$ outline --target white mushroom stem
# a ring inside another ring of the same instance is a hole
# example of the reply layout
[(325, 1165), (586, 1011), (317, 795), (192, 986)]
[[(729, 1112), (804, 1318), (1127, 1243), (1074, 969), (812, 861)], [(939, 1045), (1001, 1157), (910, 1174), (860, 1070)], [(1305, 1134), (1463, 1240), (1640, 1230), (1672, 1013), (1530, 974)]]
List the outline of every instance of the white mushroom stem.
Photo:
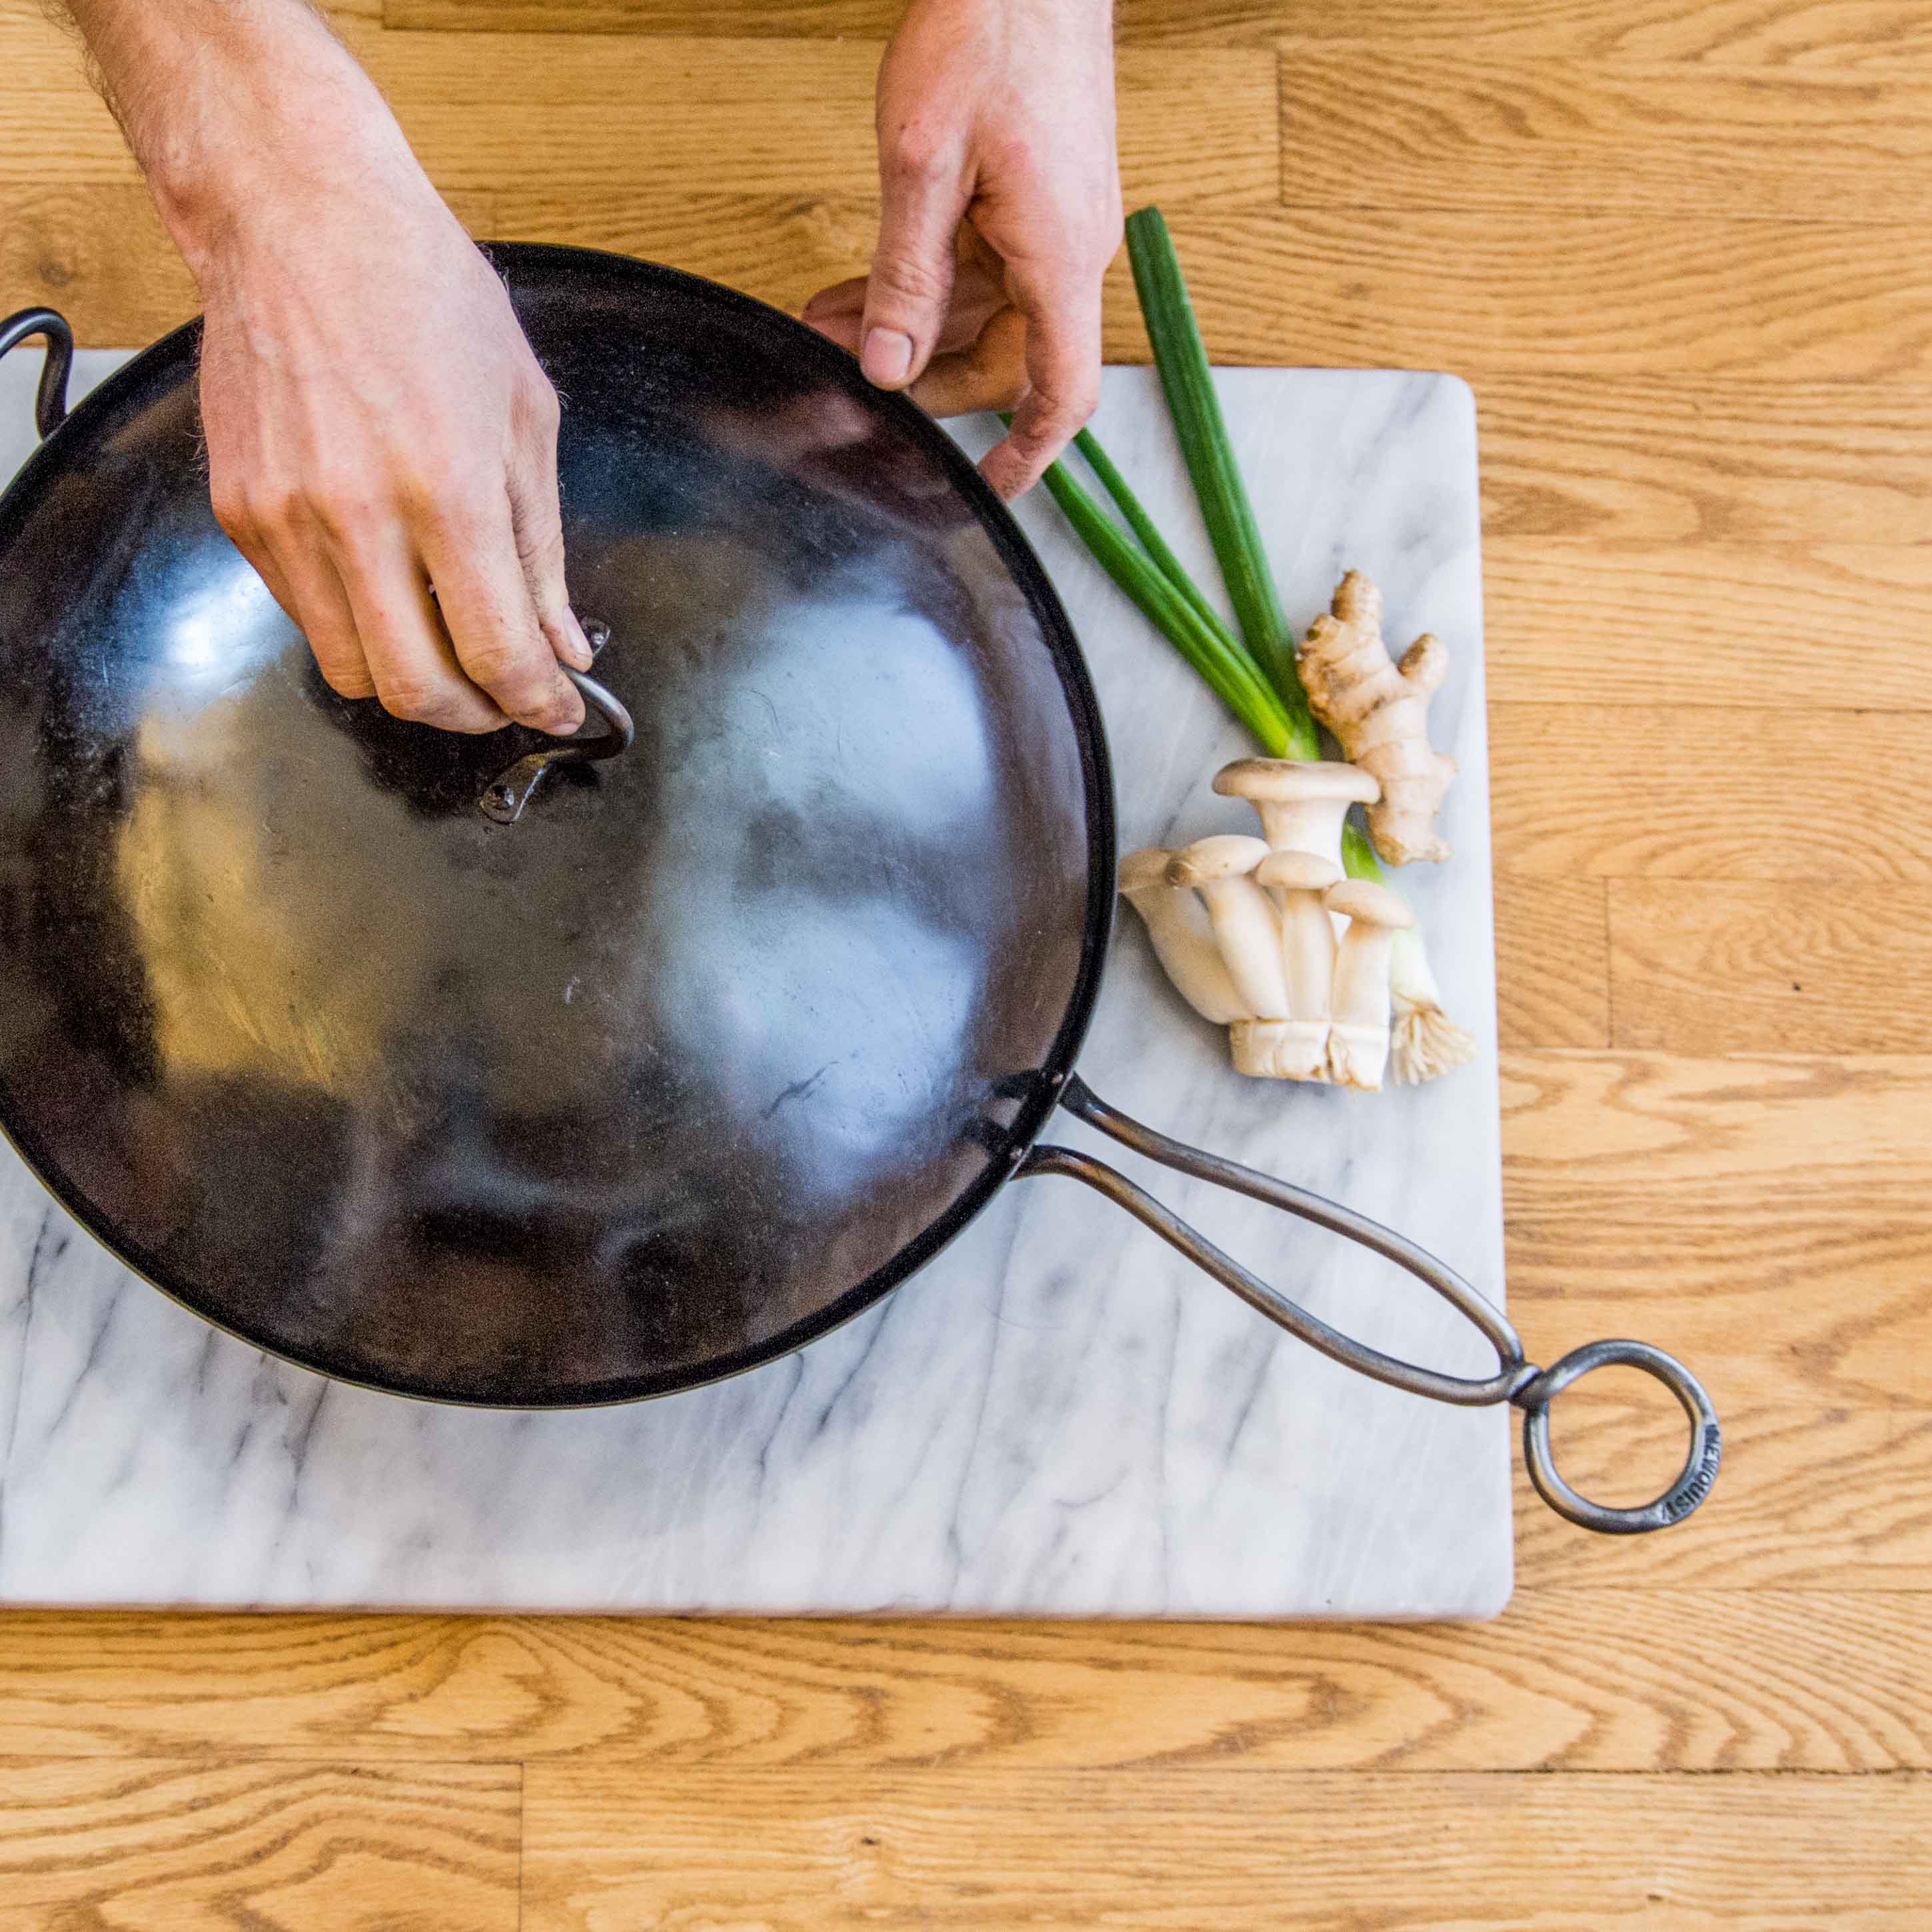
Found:
[(1220, 770), (1212, 784), (1220, 795), (1246, 798), (1261, 816), (1265, 840), (1274, 850), (1310, 853), (1340, 870), (1342, 825), (1351, 803), (1372, 803), (1381, 796), (1380, 784), (1372, 776), (1354, 766), (1334, 761), (1250, 758), (1235, 761)]
[(1208, 925), (1206, 912), (1192, 890), (1171, 885), (1166, 874), (1175, 854), (1166, 848), (1148, 848), (1128, 855), (1121, 863), (1119, 876), (1120, 892), (1145, 923), (1157, 960), (1175, 989), (1202, 1017), (1216, 1024), (1227, 1024), (1250, 1013), (1237, 992)]
[(1327, 908), (1349, 920), (1338, 951), (1332, 992), (1329, 1066), (1336, 1083), (1367, 1090), (1379, 1089), (1389, 1052), (1390, 1025), (1390, 959), (1396, 931), (1413, 924), (1413, 914), (1394, 893), (1366, 880), (1348, 880), (1330, 888), (1324, 896)]
[(1282, 956), (1291, 1017), (1298, 1020), (1322, 1020), (1329, 1017), (1330, 989), (1337, 945), (1334, 924), (1323, 902), (1326, 890), (1341, 881), (1340, 867), (1309, 852), (1274, 851), (1256, 869), (1256, 882), (1279, 895)]
[(1270, 850), (1262, 839), (1224, 834), (1197, 841), (1176, 854), (1167, 868), (1170, 884), (1196, 887), (1205, 904), (1216, 944), (1234, 987), (1251, 1018), (1286, 1018), (1290, 1012), (1279, 917), (1272, 900), (1252, 875)]
[(1248, 1076), (1322, 1083), (1328, 1078), (1328, 1042), (1330, 1028), (1328, 1019), (1291, 1019), (1281, 1021), (1258, 1019), (1237, 1021), (1230, 1028), (1231, 1058), (1235, 1070)]

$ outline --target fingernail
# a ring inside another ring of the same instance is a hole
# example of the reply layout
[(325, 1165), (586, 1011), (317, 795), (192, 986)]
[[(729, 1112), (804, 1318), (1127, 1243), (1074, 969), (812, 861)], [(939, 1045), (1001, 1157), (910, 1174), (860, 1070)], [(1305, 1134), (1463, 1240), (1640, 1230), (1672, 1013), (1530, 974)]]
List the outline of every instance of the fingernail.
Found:
[(594, 660), (594, 654), (582, 626), (574, 611), (566, 611), (565, 622), (565, 657), (574, 669), (588, 671)]
[(910, 374), (914, 346), (910, 338), (902, 332), (874, 327), (866, 336), (861, 360), (862, 370), (868, 380), (880, 386), (891, 386), (904, 383)]

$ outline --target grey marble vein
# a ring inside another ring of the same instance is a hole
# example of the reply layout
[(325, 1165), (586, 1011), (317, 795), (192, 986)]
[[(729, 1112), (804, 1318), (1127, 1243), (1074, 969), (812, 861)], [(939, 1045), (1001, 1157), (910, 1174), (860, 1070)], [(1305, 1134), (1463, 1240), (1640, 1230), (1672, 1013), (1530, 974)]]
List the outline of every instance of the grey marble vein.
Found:
[[(155, 1603), (1280, 1618), (1482, 1616), (1499, 1610), (1510, 1587), (1510, 1424), (1501, 1412), (1459, 1412), (1362, 1382), (1276, 1332), (1097, 1197), (1060, 1180), (1016, 1184), (936, 1263), (866, 1318), (788, 1360), (715, 1388), (630, 1408), (532, 1416), (436, 1408), (328, 1384), (211, 1331), (118, 1267), (0, 1148), (0, 1600), (64, 1604)], [(1474, 409), (1454, 380), (1389, 372), (1226, 370), (1220, 379), (1293, 622), (1305, 625), (1350, 563), (1378, 579), (1397, 642), (1432, 628), (1450, 646), (1456, 671), (1435, 706), (1437, 736), (1462, 762), (1446, 817), (1455, 859), (1402, 882), (1426, 922), (1451, 1010), (1482, 1038), (1480, 1064), (1430, 1088), (1370, 1097), (1244, 1080), (1160, 978), (1136, 926), (1124, 922), (1082, 1072), (1113, 1102), (1181, 1137), (1325, 1191), (1408, 1231), (1499, 1296), (1502, 1258)], [(1120, 598), (1039, 498), (1020, 512), (1064, 595), (1094, 665), (1112, 738), (1126, 845), (1250, 828), (1246, 808), (1208, 789), (1216, 766), (1252, 748), (1207, 692)], [(1480, 1342), (1426, 1292), (1358, 1250), (1121, 1155), (1121, 1163), (1322, 1316), (1381, 1347), (1471, 1372), (1486, 1366)], [(1208, 550), (1150, 375), (1114, 370), (1096, 428), (1190, 563), (1208, 572)], [(34, 354), (0, 362), (0, 476), (27, 454)], [(85, 382), (119, 358), (84, 356)], [(1105, 1145), (1071, 1123), (1064, 1140)]]

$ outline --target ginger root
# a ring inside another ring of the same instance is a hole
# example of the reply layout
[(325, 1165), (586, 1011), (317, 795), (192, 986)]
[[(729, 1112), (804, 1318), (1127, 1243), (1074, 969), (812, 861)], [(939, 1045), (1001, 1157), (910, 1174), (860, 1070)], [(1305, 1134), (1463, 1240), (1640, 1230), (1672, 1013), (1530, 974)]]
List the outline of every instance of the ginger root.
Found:
[(1378, 853), (1390, 864), (1447, 859), (1451, 849), (1436, 832), (1435, 816), (1456, 768), (1454, 760), (1432, 749), (1427, 740), (1426, 709), (1429, 698), (1442, 682), (1448, 666), (1444, 647), (1432, 633), (1419, 637), (1396, 664), (1392, 662), (1382, 632), (1382, 599), (1374, 583), (1358, 572), (1346, 574), (1332, 600), (1331, 614), (1316, 618), (1299, 650), (1298, 668), (1314, 715), (1340, 741), (1346, 759), (1379, 781), (1382, 796), (1365, 810), (1370, 834)]

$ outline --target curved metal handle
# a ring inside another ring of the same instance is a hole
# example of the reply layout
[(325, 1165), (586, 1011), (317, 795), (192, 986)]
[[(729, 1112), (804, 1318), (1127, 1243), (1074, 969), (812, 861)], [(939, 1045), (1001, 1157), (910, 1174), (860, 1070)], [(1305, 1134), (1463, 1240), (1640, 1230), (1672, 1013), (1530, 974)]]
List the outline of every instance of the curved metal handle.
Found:
[[(1537, 1490), (1558, 1513), (1583, 1527), (1625, 1534), (1661, 1528), (1684, 1520), (1703, 1501), (1715, 1480), (1722, 1449), (1718, 1421), (1707, 1395), (1692, 1372), (1666, 1353), (1638, 1342), (1603, 1341), (1577, 1349), (1545, 1371), (1526, 1362), (1520, 1340), (1506, 1316), (1460, 1274), (1406, 1237), (1313, 1192), (1174, 1140), (1112, 1108), (1075, 1076), (1067, 1077), (1059, 1102), (1070, 1113), (1125, 1146), (1172, 1169), (1227, 1188), (1328, 1229), (1378, 1252), (1426, 1284), (1470, 1321), (1496, 1351), (1498, 1367), (1492, 1376), (1461, 1378), (1394, 1358), (1343, 1334), (1252, 1274), (1123, 1174), (1084, 1153), (1052, 1144), (1034, 1147), (1016, 1168), (1018, 1177), (1058, 1174), (1078, 1180), (1114, 1201), (1267, 1318), (1350, 1370), (1418, 1395), (1467, 1407), (1510, 1401), (1525, 1408), (1525, 1456)], [(1677, 1396), (1694, 1425), (1691, 1453), (1679, 1478), (1660, 1498), (1638, 1508), (1615, 1508), (1590, 1502), (1571, 1489), (1556, 1471), (1550, 1448), (1549, 1402), (1582, 1373), (1613, 1363), (1637, 1366), (1658, 1377)]]
[[(1674, 1358), (1646, 1342), (1626, 1340), (1608, 1340), (1584, 1345), (1563, 1357), (1518, 1390), (1513, 1399), (1524, 1408), (1524, 1455), (1531, 1480), (1545, 1502), (1561, 1515), (1580, 1526), (1608, 1534), (1636, 1534), (1668, 1527), (1695, 1511), (1716, 1480), (1721, 1459), (1721, 1430), (1708, 1395), (1694, 1374)], [(1594, 1502), (1574, 1490), (1556, 1469), (1550, 1444), (1550, 1404), (1555, 1396), (1592, 1370), (1610, 1365), (1634, 1367), (1654, 1377), (1674, 1394), (1692, 1426), (1689, 1450), (1680, 1474), (1660, 1496), (1646, 1504), (1618, 1508)]]
[(35, 409), (36, 428), (43, 440), (52, 434), (68, 413), (67, 392), (75, 345), (70, 326), (60, 313), (48, 308), (33, 308), (16, 312), (0, 322), (0, 355), (4, 355), (28, 337), (38, 334), (46, 340), (46, 358), (38, 387)]
[[(593, 762), (614, 758), (628, 749), (635, 740), (635, 724), (627, 708), (604, 685), (568, 665), (559, 666), (584, 700), (587, 714), (601, 717), (604, 729), (592, 736), (574, 736), (520, 758), (489, 784), (479, 801), (479, 810), (494, 822), (506, 824), (516, 822), (549, 771), (560, 764)], [(609, 640), (608, 627), (587, 622), (584, 628), (595, 655)]]

